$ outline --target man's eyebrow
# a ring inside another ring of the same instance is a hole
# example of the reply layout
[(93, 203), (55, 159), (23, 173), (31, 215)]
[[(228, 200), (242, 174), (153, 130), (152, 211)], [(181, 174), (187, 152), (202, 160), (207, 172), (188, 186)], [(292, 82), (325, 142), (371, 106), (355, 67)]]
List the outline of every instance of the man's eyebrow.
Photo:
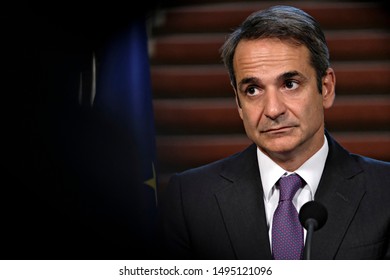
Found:
[(238, 84), (238, 88), (239, 88), (247, 84), (258, 84), (260, 81), (260, 79), (255, 77), (245, 77), (247, 78), (243, 78)]
[(283, 73), (277, 77), (277, 80), (281, 81), (293, 78), (293, 77), (297, 77), (297, 76), (302, 78), (305, 79), (306, 79), (306, 76), (301, 73), (298, 71), (289, 71), (284, 73)]
[[(277, 78), (278, 81), (284, 81), (295, 77), (299, 77), (305, 80), (307, 79), (305, 75), (298, 71), (287, 71), (289, 72), (285, 72), (279, 75)], [(256, 77), (246, 77), (239, 81), (238, 83), (238, 87), (239, 89), (245, 85), (250, 84), (260, 84), (262, 80)]]

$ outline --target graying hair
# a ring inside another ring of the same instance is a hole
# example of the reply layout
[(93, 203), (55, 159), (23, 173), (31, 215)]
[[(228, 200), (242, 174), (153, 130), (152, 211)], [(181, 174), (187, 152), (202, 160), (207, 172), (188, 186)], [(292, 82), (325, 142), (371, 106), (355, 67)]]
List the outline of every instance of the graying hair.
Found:
[(329, 52), (324, 34), (318, 22), (311, 16), (302, 10), (291, 6), (277, 5), (266, 9), (255, 12), (248, 16), (242, 24), (230, 34), (220, 50), (222, 60), (229, 73), (230, 80), (234, 88), (236, 88), (236, 81), (233, 63), (234, 56), (237, 45), (242, 40), (253, 40), (265, 38), (278, 38), (282, 40), (286, 40), (299, 45), (303, 45), (307, 47), (310, 53), (310, 63), (316, 71), (317, 79), (317, 87), (322, 94), (322, 78), (330, 66), (329, 57)]

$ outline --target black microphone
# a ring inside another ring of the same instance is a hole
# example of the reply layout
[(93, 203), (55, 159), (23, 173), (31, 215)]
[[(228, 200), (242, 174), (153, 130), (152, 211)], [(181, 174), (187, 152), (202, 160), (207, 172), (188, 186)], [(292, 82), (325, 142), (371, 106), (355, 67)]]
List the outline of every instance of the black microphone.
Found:
[(311, 243), (313, 232), (323, 227), (327, 220), (328, 214), (326, 208), (320, 203), (316, 201), (309, 201), (302, 206), (299, 213), (299, 219), (302, 226), (307, 230), (305, 246), (304, 251), (304, 260), (310, 260), (311, 248)]

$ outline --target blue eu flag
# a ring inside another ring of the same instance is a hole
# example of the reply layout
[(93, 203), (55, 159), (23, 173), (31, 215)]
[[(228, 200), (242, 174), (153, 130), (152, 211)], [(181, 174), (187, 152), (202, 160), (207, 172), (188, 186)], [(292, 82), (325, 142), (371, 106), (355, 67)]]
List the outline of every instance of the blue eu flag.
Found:
[[(64, 17), (57, 13), (40, 14), (38, 7), (17, 20), (12, 17), (4, 17), (4, 23), (13, 22), (12, 28), (4, 34), (7, 41), (12, 42), (7, 49), (10, 59), (5, 61), (9, 74), (3, 87), (9, 93), (10, 101), (5, 104), (13, 112), (8, 119), (10, 126), (8, 152), (10, 186), (2, 190), (3, 198), (0, 208), (8, 213), (1, 222), (7, 230), (2, 230), (2, 240), (8, 240), (1, 246), (0, 255), (7, 259), (64, 259), (155, 259), (156, 175), (154, 122), (148, 51), (145, 11), (138, 10), (118, 14), (114, 3), (105, 3), (94, 11), (95, 1), (92, 5), (67, 5), (68, 11)], [(26, 68), (31, 66), (35, 69), (25, 76)], [(116, 14), (115, 18), (106, 17), (111, 13)]]
[(99, 180), (97, 180), (101, 190), (101, 199), (110, 215), (109, 219), (119, 220), (113, 226), (124, 227), (123, 234), (124, 243), (133, 256), (137, 257), (133, 252), (138, 252), (140, 257), (151, 257), (154, 244), (156, 209), (156, 188), (157, 184), (156, 169), (156, 155), (154, 121), (148, 49), (148, 38), (145, 19), (141, 18), (132, 20), (130, 24), (126, 25), (111, 34), (96, 52), (95, 66), (96, 70), (96, 92), (92, 99), (92, 108), (98, 117), (97, 139), (93, 140), (99, 143), (99, 155), (100, 166), (97, 167)]

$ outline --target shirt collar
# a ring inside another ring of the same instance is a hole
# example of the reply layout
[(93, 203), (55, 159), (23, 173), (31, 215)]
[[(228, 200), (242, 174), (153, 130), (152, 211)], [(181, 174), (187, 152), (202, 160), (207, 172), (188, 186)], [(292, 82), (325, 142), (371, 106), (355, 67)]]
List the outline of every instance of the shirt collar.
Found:
[[(318, 186), (322, 174), (329, 149), (327, 140), (324, 134), (324, 143), (322, 147), (310, 158), (296, 170), (294, 172), (301, 176), (305, 181), (310, 190), (312, 196), (313, 198)], [(285, 170), (278, 165), (258, 148), (257, 149), (257, 153), (259, 169), (264, 193), (264, 198), (268, 201), (271, 197), (274, 191), (274, 186), (281, 176), (285, 174), (292, 173)]]

